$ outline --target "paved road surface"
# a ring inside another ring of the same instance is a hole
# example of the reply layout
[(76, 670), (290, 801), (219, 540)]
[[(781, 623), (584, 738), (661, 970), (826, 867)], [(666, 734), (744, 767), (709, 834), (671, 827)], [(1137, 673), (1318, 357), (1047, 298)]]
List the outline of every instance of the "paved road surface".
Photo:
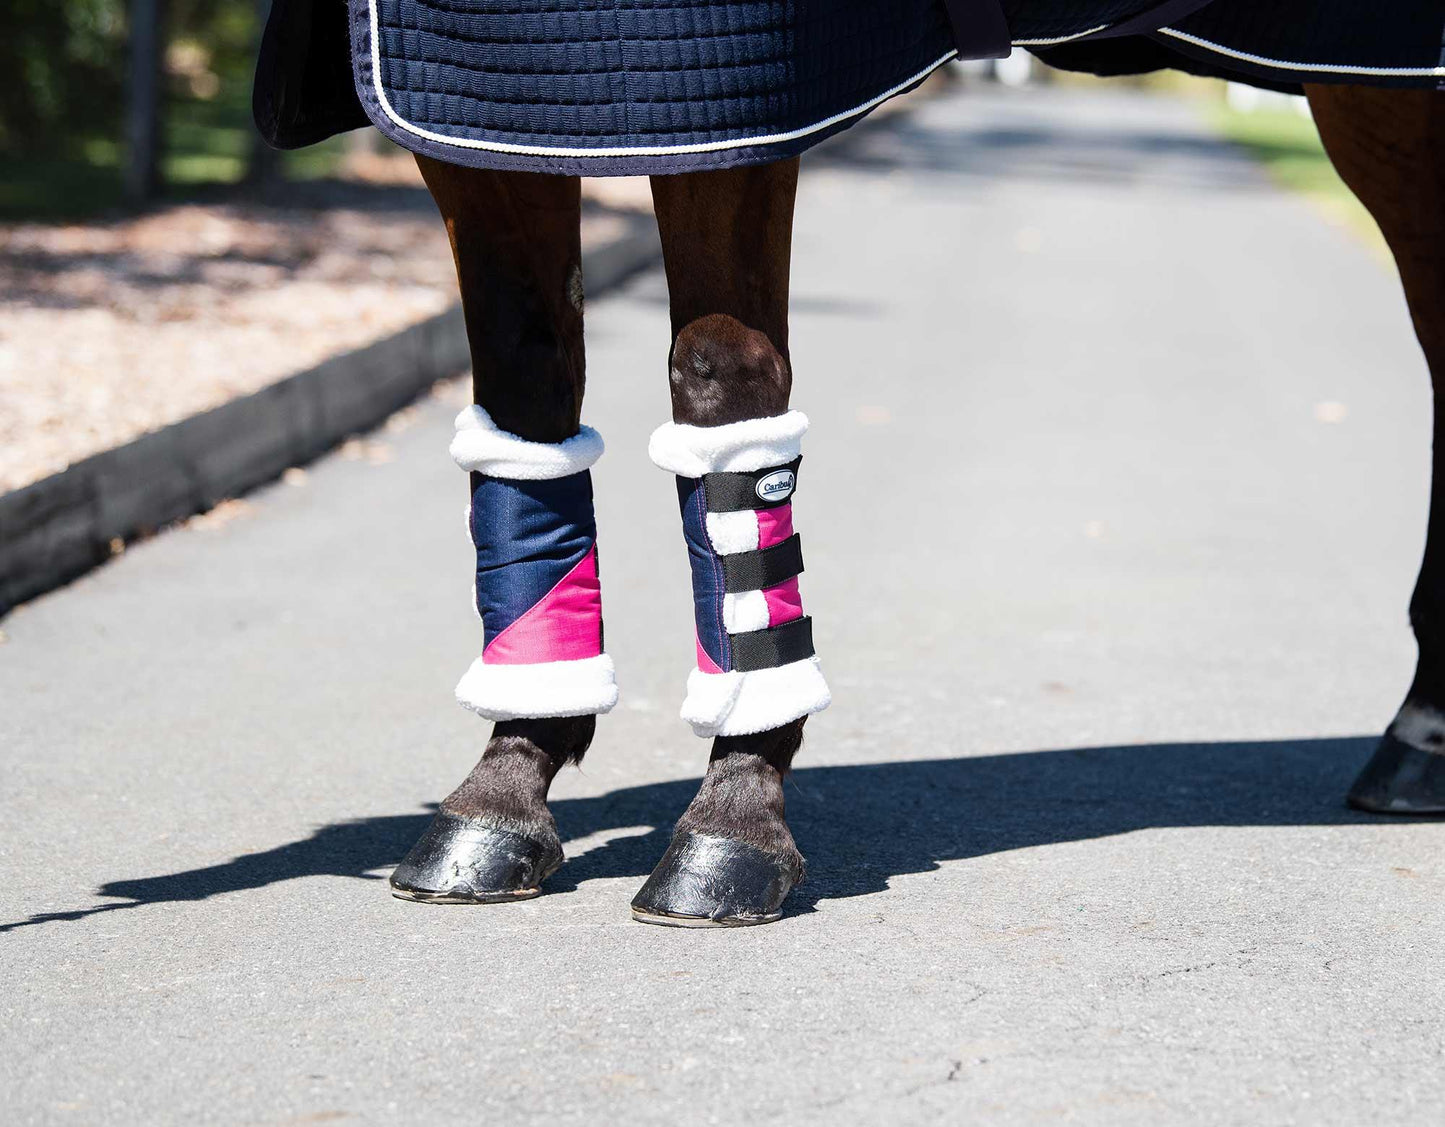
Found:
[(1445, 825), (1368, 819), (1342, 809), (1342, 793), (1397, 703), (1413, 667), (1405, 607), (1424, 532), (1428, 389), (1394, 279), (1367, 251), (1209, 136), (1189, 108), (1127, 96), (1063, 92), (954, 95), (814, 159), (802, 192), (796, 254), (796, 403), (813, 417), (799, 513), (810, 566), (803, 585), (838, 703), (812, 724), (788, 807), (813, 873), (779, 926), (716, 934), (631, 924), (626, 908), (693, 790), (707, 751), (675, 716), (691, 655), (685, 568), (671, 481), (645, 461), (646, 436), (666, 414), (664, 286), (651, 275), (592, 307), (588, 417), (610, 443), (597, 475), (609, 631), (624, 695), (580, 772), (558, 781), (555, 808), (572, 859), (537, 902), (484, 909), (427, 908), (391, 899), (382, 880), (480, 750), (486, 727), (448, 699), (478, 640), (468, 605), (463, 479), (444, 455), (454, 403), (427, 401), (409, 426), (252, 498), (232, 519), (161, 536), (7, 620), (1, 653), (0, 1078), (7, 1123), (820, 1123), (1437, 1123), (1441, 1104)]

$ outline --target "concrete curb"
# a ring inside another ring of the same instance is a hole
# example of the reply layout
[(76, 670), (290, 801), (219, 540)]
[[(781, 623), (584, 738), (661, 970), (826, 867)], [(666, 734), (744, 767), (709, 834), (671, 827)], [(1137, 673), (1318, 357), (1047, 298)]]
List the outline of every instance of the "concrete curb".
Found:
[[(19, 603), (69, 582), (109, 558), (113, 540), (127, 540), (207, 509), (278, 477), (286, 468), (311, 461), (351, 435), (372, 428), (440, 380), (463, 371), (470, 361), (460, 305), (365, 347), (335, 357), (253, 393), (80, 461), (61, 472), (0, 497), (0, 617)], [(649, 214), (629, 218), (626, 234), (583, 255), (588, 296), (603, 292), (661, 257), (656, 226)]]

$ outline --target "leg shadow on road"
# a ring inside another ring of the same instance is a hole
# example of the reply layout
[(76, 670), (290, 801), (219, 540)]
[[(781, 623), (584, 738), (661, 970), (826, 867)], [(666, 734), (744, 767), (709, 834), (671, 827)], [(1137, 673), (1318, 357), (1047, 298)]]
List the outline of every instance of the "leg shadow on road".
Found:
[(67, 912), (40, 913), (23, 920), (0, 924), (0, 934), (33, 924), (84, 919), (97, 914), (149, 904), (203, 900), (219, 894), (259, 888), (287, 879), (328, 874), (376, 881), (369, 871), (399, 860), (428, 825), (432, 815), (428, 812), (370, 818), (326, 825), (308, 837), (267, 850), (242, 855), (221, 864), (169, 874), (107, 882), (96, 891), (97, 896), (116, 899)]
[[(1373, 737), (1100, 747), (798, 769), (792, 776), (787, 795), (789, 821), (809, 865), (808, 880), (789, 898), (789, 911), (810, 910), (818, 901), (882, 892), (894, 876), (936, 870), (940, 863), (1030, 847), (1105, 837), (1151, 828), (1395, 824), (1415, 819), (1366, 815), (1346, 808), (1343, 796), (1378, 741)], [(565, 838), (625, 827), (654, 826), (653, 833), (620, 838), (569, 861), (548, 886), (563, 891), (592, 878), (647, 875), (665, 848), (670, 824), (695, 793), (696, 779), (619, 790), (595, 798), (559, 801), (552, 805)]]
[[(935, 870), (941, 862), (1024, 848), (1168, 827), (1396, 824), (1414, 819), (1383, 818), (1348, 811), (1342, 797), (1373, 748), (1374, 738), (1350, 738), (1102, 747), (798, 769), (788, 789), (789, 819), (810, 866), (808, 881), (790, 899), (790, 910), (809, 910), (820, 901), (884, 891), (894, 876)], [(330, 875), (376, 880), (375, 871), (397, 863), (428, 824), (430, 812), (371, 818), (327, 825), (303, 839), (206, 868), (106, 883), (96, 893), (107, 901), (68, 912), (43, 913), (0, 925), (0, 933), (39, 923), (81, 920), (97, 914), (150, 904), (198, 900), (305, 876)], [(644, 827), (642, 834), (621, 835), (572, 859), (547, 885), (552, 894), (570, 892), (589, 879), (645, 876), (661, 855), (673, 820), (696, 792), (697, 779), (628, 787), (592, 798), (558, 800), (552, 804), (564, 841)]]

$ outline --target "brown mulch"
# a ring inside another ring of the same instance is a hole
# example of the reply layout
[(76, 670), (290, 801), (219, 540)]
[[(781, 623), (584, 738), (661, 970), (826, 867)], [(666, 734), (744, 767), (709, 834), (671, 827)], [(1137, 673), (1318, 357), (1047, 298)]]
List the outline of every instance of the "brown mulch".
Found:
[[(444, 230), (409, 159), (375, 159), (363, 178), (286, 186), (279, 196), (176, 205), (136, 217), (93, 223), (0, 225), (0, 493), (64, 469), (70, 463), (246, 393), (435, 314), (456, 300), (456, 284)], [(584, 213), (584, 242), (615, 238), (623, 224), (616, 211), (593, 200)], [(607, 204), (631, 207), (646, 203), (645, 186), (609, 184)]]

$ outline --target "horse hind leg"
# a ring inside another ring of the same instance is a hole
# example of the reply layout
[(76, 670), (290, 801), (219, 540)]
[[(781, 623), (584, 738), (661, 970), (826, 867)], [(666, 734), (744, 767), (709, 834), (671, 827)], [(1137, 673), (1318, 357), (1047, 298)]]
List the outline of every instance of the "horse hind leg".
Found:
[[(473, 401), (491, 421), (483, 441), (519, 457), (539, 443), (552, 452), (578, 433), (584, 384), (580, 255), (580, 184), (575, 178), (465, 169), (418, 156), (418, 162), (448, 230), (457, 269), (473, 367)], [(531, 699), (510, 712), (471, 706), (497, 721), (481, 758), (464, 782), (442, 801), (437, 817), (392, 876), (391, 887), (398, 897), (432, 903), (491, 903), (530, 898), (564, 859), (557, 829), (545, 802), (552, 779), (566, 763), (580, 761), (595, 732), (595, 710), (558, 716), (544, 681), (528, 685), (514, 682)], [(485, 460), (468, 464), (475, 511), (482, 488), (511, 489), (516, 504), (569, 489), (575, 503), (585, 494), (586, 517), (590, 519), (590, 481), (509, 482), (505, 472), (491, 477)], [(494, 539), (506, 540), (506, 527), (488, 530)], [(526, 566), (528, 560), (503, 559), (506, 566)], [(533, 523), (548, 514), (531, 512)], [(480, 577), (483, 549), (478, 543)]]
[(1430, 370), (1434, 397), (1434, 443), (1431, 499), (1424, 557), (1410, 605), (1410, 619), (1418, 644), (1417, 670), (1404, 702), (1348, 796), (1352, 806), (1375, 813), (1445, 814), (1445, 92), (1317, 85), (1306, 90), (1324, 145), (1337, 171), (1377, 221), (1396, 261), (1415, 328)]

